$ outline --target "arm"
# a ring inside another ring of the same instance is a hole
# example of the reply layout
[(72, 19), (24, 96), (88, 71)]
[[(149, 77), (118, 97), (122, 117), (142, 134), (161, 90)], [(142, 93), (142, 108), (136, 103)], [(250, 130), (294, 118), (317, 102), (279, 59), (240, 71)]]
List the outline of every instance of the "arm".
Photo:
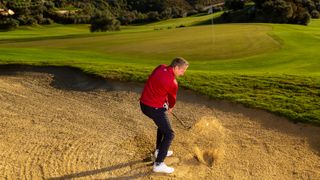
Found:
[(176, 102), (176, 98), (178, 89), (178, 85), (176, 81), (177, 80), (174, 80), (171, 85), (168, 91), (168, 98), (169, 108), (169, 112), (171, 112), (173, 107), (175, 106)]

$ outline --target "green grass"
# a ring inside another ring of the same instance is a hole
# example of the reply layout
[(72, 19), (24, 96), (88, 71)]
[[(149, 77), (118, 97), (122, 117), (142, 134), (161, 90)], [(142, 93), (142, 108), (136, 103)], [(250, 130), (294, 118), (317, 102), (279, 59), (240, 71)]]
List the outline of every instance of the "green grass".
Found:
[[(317, 45), (320, 41), (320, 20), (314, 20), (307, 26), (276, 24), (228, 24), (191, 26), (211, 19), (218, 14), (175, 19), (137, 26), (124, 26), (120, 32), (90, 33), (87, 25), (58, 25), (27, 27), (23, 27), (15, 31), (5, 32), (0, 32), (0, 64), (22, 64), (68, 66), (77, 67), (87, 72), (99, 75), (104, 77), (129, 81), (144, 81), (155, 66), (161, 63), (169, 63), (175, 56), (184, 56), (191, 64), (184, 78), (179, 80), (180, 85), (217, 99), (225, 99), (252, 107), (260, 108), (286, 117), (296, 122), (305, 122), (320, 125), (320, 66), (318, 58), (320, 54)], [(175, 28), (181, 25), (189, 27)]]

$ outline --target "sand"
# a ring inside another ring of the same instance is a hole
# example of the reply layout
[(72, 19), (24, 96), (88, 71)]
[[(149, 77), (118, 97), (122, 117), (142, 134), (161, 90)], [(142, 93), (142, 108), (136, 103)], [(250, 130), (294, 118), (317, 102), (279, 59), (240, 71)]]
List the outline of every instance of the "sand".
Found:
[(282, 179), (320, 179), (320, 128), (304, 124), (295, 124), (284, 118), (274, 115), (262, 110), (248, 108), (230, 102), (213, 100), (184, 89), (180, 88), (177, 102), (174, 112), (178, 118), (169, 115), (176, 136), (170, 149), (174, 151), (174, 156), (166, 158), (166, 163), (174, 167), (175, 173), (168, 175), (152, 172), (153, 153), (155, 144), (156, 128), (153, 122), (141, 113), (139, 105), (139, 98), (143, 84), (118, 82), (87, 75), (76, 69), (61, 67), (0, 66), (0, 179), (70, 179), (74, 178), (85, 179)]

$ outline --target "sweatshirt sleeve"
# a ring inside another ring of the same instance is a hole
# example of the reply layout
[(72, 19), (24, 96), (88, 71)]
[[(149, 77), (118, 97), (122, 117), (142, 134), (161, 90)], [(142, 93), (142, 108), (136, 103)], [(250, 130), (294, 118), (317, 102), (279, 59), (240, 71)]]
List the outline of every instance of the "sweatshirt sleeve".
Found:
[(169, 91), (168, 92), (168, 98), (169, 108), (173, 108), (175, 106), (177, 93), (178, 89), (178, 85), (176, 80), (174, 79), (171, 86), (170, 87)]

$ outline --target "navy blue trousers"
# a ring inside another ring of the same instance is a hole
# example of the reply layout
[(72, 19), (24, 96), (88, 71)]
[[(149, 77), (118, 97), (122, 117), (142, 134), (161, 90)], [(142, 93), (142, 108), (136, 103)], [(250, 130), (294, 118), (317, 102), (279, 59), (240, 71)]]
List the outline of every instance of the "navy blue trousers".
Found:
[(140, 102), (140, 106), (143, 113), (147, 116), (152, 119), (157, 126), (158, 127), (157, 132), (156, 149), (159, 149), (159, 152), (155, 162), (159, 163), (164, 161), (165, 157), (166, 159), (167, 152), (169, 148), (174, 137), (174, 132), (171, 127), (171, 125), (167, 116), (165, 108), (154, 108), (146, 105)]

